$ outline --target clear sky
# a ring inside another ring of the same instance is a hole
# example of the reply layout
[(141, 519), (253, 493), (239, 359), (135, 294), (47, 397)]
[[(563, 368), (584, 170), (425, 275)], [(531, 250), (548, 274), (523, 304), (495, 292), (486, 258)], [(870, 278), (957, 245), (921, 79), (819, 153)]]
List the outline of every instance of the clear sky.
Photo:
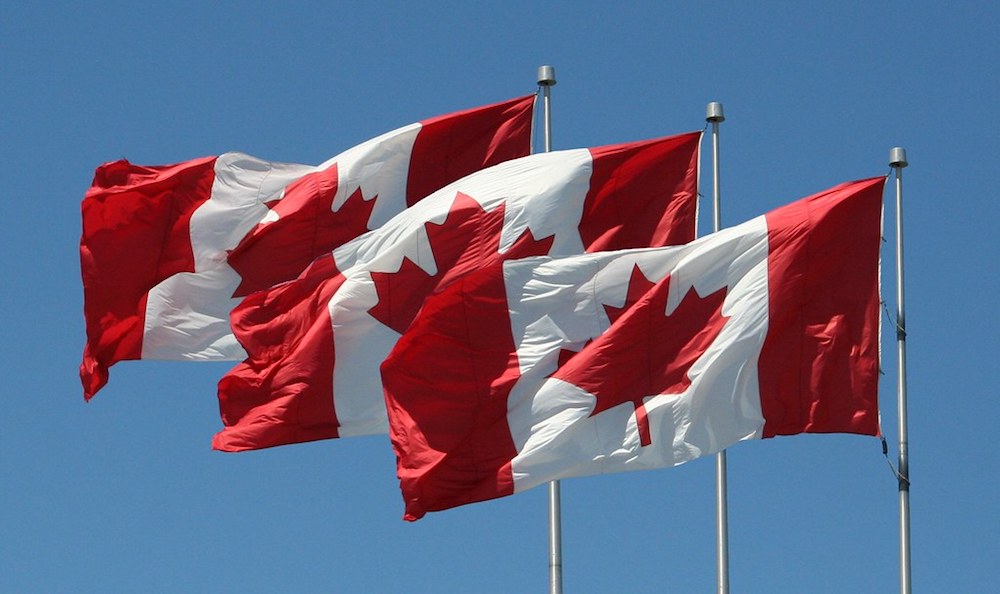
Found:
[[(2, 412), (0, 416), (0, 592), (541, 592), (548, 587), (546, 488), (404, 522), (390, 443), (383, 437), (349, 438), (239, 454), (213, 452), (209, 440), (220, 427), (214, 384), (230, 364), (127, 362), (112, 367), (110, 384), (85, 405), (77, 373), (84, 340), (79, 262), (80, 202), (98, 164), (124, 157), (139, 164), (165, 164), (237, 149), (270, 160), (316, 164), (374, 135), (420, 119), (533, 92), (538, 65), (554, 64), (553, 143), (556, 149), (617, 143), (703, 128), (706, 103), (722, 101), (727, 118), (721, 127), (723, 225), (735, 224), (840, 182), (887, 173), (889, 148), (904, 146), (911, 165), (904, 172), (913, 570), (917, 592), (993, 592), (998, 549), (996, 422), (998, 418), (998, 193), (999, 10), (990, 2), (535, 3), (399, 2), (5, 3), (0, 6), (0, 166), (8, 213), (2, 220)], [(875, 437), (807, 435), (740, 444), (728, 450), (731, 578), (733, 592), (890, 592), (898, 590), (897, 484)], [(715, 586), (714, 460), (708, 457), (674, 469), (562, 481), (566, 592), (711, 592)], [(894, 331), (885, 321), (882, 420), (895, 461), (897, 432)], [(883, 270), (888, 310), (895, 311), (893, 227), (887, 223)], [(710, 143), (705, 139), (702, 193), (711, 196)], [(710, 226), (709, 200), (702, 200), (702, 231)], [(888, 191), (886, 221), (895, 216), (894, 192)]]

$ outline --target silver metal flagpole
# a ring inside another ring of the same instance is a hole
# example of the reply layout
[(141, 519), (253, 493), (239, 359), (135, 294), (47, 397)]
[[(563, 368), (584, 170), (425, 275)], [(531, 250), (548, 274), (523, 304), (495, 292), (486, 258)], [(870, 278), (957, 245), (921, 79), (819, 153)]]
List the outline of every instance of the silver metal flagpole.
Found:
[[(727, 501), (727, 468), (726, 451), (722, 450), (716, 454), (716, 510), (717, 532), (717, 593), (722, 594), (729, 594), (728, 526)], [(718, 232), (721, 227), (719, 148), (719, 124), (725, 119), (722, 104), (717, 102), (710, 102), (706, 109), (706, 120), (712, 124), (713, 151), (713, 231)]]
[(902, 169), (908, 165), (905, 149), (900, 147), (890, 149), (890, 165), (896, 172), (896, 279), (897, 317), (896, 326), (898, 358), (897, 380), (899, 441), (898, 476), (900, 536), (900, 590), (902, 594), (911, 593), (909, 493), (908, 440), (906, 382), (906, 339), (904, 305), (903, 242), (902, 213)]
[[(549, 486), (549, 560), (550, 594), (562, 594), (562, 550), (561, 517), (560, 486), (559, 481), (550, 481)], [(556, 83), (554, 66), (549, 65), (539, 66), (537, 81), (542, 90), (544, 109), (543, 119), (544, 141), (544, 152), (552, 151), (551, 132), (551, 108), (550, 103), (551, 89)]]

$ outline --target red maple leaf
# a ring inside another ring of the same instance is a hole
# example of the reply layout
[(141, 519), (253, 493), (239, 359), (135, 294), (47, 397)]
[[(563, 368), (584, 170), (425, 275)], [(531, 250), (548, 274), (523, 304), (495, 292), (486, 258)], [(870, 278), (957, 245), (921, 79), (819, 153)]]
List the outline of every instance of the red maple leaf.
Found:
[(578, 353), (568, 358), (560, 356), (561, 365), (552, 376), (575, 385), (595, 396), (597, 402), (591, 417), (626, 402), (631, 402), (635, 408), (641, 446), (650, 445), (651, 437), (643, 400), (650, 396), (681, 393), (690, 385), (689, 370), (716, 338), (727, 320), (720, 312), (726, 293), (725, 287), (703, 298), (691, 287), (670, 316), (665, 314), (670, 282), (669, 276), (657, 283), (650, 282), (636, 265), (632, 272), (626, 302), (622, 307), (604, 306), (612, 323), (608, 331), (591, 341)]
[(276, 221), (259, 224), (247, 234), (237, 247), (228, 254), (228, 263), (241, 275), (241, 282), (233, 297), (241, 297), (295, 278), (317, 257), (368, 231), (368, 223), (376, 198), (365, 200), (359, 187), (336, 212), (331, 209), (338, 187), (338, 168), (336, 164), (325, 170), (312, 173), (297, 180), (285, 189), (284, 198), (266, 205), (279, 216)]
[(416, 316), (427, 297), (441, 290), (461, 275), (493, 263), (510, 259), (547, 254), (552, 246), (553, 236), (536, 240), (530, 230), (525, 230), (505, 253), (499, 253), (500, 236), (503, 228), (505, 203), (487, 212), (472, 198), (459, 191), (444, 222), (440, 224), (424, 223), (437, 271), (431, 276), (407, 257), (397, 272), (375, 272), (371, 274), (378, 296), (378, 303), (368, 311), (376, 319), (401, 334), (405, 331)]
[[(613, 323), (619, 319), (626, 311), (636, 303), (650, 290), (656, 285), (645, 277), (637, 265), (634, 265), (630, 278), (627, 295), (622, 307), (617, 307), (605, 304), (603, 306), (609, 319)], [(585, 342), (579, 350), (560, 348), (557, 359), (557, 370), (565, 366), (569, 360), (580, 352), (593, 342), (593, 338)]]

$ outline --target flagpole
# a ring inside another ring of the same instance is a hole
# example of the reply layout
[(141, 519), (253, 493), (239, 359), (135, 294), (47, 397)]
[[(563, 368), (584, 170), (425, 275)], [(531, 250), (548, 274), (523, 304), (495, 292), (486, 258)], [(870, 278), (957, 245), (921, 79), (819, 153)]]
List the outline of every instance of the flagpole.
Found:
[[(560, 486), (559, 481), (550, 481), (549, 486), (549, 558), (550, 594), (562, 594), (562, 547)], [(542, 91), (544, 111), (543, 116), (544, 144), (544, 152), (552, 151), (551, 134), (551, 108), (550, 103), (551, 89), (556, 83), (554, 66), (549, 65), (539, 66), (537, 81)]]
[[(716, 514), (717, 536), (717, 593), (728, 594), (729, 590), (728, 527), (727, 500), (727, 469), (726, 450), (716, 453)], [(713, 231), (718, 232), (721, 228), (720, 179), (719, 156), (719, 124), (725, 120), (722, 103), (710, 102), (706, 109), (706, 121), (712, 123), (713, 157)]]
[(902, 594), (911, 594), (910, 546), (909, 479), (906, 377), (906, 339), (904, 305), (903, 244), (902, 213), (902, 169), (908, 165), (905, 148), (895, 147), (890, 150), (890, 165), (896, 172), (896, 285), (897, 310), (896, 323), (898, 362), (897, 368), (899, 441), (898, 475), (900, 538), (899, 546), (900, 560), (900, 590)]

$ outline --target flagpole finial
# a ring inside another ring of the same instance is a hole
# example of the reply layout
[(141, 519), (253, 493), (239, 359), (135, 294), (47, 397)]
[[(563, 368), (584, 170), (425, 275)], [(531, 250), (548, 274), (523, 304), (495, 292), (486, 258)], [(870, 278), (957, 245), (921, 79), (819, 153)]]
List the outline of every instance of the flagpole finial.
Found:
[(538, 86), (553, 86), (556, 84), (555, 71), (554, 67), (550, 65), (543, 65), (538, 68)]
[(711, 102), (707, 104), (706, 113), (706, 121), (711, 122), (721, 122), (725, 120), (722, 103), (717, 102)]
[(890, 150), (890, 157), (889, 162), (891, 167), (900, 169), (906, 167), (908, 163), (905, 149), (901, 147), (895, 147)]

